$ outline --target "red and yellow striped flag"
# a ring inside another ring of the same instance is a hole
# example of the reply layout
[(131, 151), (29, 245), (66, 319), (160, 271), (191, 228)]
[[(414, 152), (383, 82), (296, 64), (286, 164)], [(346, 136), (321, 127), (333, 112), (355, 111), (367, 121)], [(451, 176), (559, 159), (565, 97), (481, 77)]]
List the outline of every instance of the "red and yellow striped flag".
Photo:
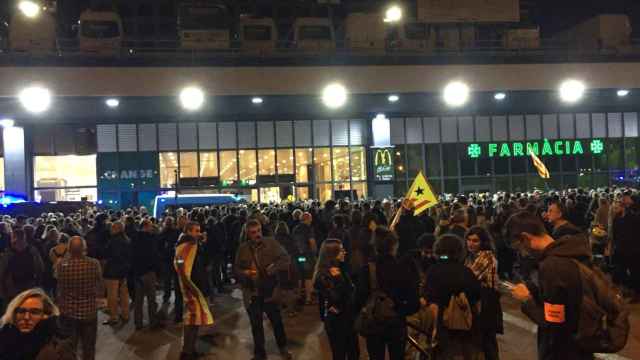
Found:
[(550, 177), (550, 173), (546, 166), (545, 165), (540, 159), (533, 151), (529, 151), (531, 157), (534, 165), (540, 177), (544, 179), (549, 179)]

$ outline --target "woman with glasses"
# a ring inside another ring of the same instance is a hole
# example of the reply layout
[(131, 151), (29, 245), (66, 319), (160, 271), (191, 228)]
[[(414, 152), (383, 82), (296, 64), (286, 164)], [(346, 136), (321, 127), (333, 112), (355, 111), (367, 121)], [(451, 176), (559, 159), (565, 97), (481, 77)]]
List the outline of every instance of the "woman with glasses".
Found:
[(50, 298), (40, 289), (34, 288), (20, 293), (10, 302), (6, 311), (0, 320), (0, 353), (5, 360), (47, 360), (52, 359), (59, 360), (76, 359), (68, 340), (60, 336), (57, 324), (57, 319), (60, 313), (58, 309)]
[(321, 318), (324, 322), (332, 353), (333, 360), (359, 360), (358, 338), (353, 325), (355, 320), (354, 305), (355, 288), (348, 274), (345, 264), (346, 252), (340, 240), (329, 238), (324, 241), (321, 247), (313, 278), (313, 284), (319, 295), (319, 303)]

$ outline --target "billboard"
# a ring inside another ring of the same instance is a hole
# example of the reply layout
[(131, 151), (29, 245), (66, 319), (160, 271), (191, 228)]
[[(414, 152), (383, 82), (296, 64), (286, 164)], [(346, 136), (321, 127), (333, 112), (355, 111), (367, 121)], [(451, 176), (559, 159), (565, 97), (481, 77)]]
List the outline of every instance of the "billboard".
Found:
[(374, 169), (375, 179), (378, 181), (389, 181), (393, 180), (394, 176), (393, 159), (391, 153), (393, 149), (391, 148), (382, 148), (378, 149), (375, 149), (373, 157), (374, 157)]
[(519, 0), (417, 0), (417, 20), (421, 22), (432, 23), (462, 23), (466, 22), (475, 23), (520, 22), (520, 17)]

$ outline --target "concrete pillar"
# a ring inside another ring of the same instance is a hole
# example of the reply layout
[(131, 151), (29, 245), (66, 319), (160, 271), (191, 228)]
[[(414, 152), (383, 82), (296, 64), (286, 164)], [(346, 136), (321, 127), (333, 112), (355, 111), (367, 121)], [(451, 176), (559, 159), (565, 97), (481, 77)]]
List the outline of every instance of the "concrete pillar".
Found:
[(30, 199), (30, 173), (28, 169), (29, 160), (27, 156), (25, 141), (25, 132), (23, 127), (9, 127), (3, 129), (4, 159), (5, 194), (21, 197), (25, 199)]

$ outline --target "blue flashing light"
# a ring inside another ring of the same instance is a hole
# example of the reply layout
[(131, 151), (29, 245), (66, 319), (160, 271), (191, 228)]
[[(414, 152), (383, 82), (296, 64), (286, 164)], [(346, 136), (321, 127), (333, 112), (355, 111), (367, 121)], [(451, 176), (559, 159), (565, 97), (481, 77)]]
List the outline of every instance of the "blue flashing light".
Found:
[(109, 200), (109, 204), (113, 204), (113, 200)]
[(161, 202), (166, 202), (166, 199), (160, 199)]
[(0, 198), (0, 204), (4, 207), (8, 207), (9, 205), (26, 202), (26, 200), (20, 197), (9, 195), (5, 195)]
[(103, 204), (103, 200), (98, 200), (97, 204), (98, 202), (98, 205), (102, 205)]

